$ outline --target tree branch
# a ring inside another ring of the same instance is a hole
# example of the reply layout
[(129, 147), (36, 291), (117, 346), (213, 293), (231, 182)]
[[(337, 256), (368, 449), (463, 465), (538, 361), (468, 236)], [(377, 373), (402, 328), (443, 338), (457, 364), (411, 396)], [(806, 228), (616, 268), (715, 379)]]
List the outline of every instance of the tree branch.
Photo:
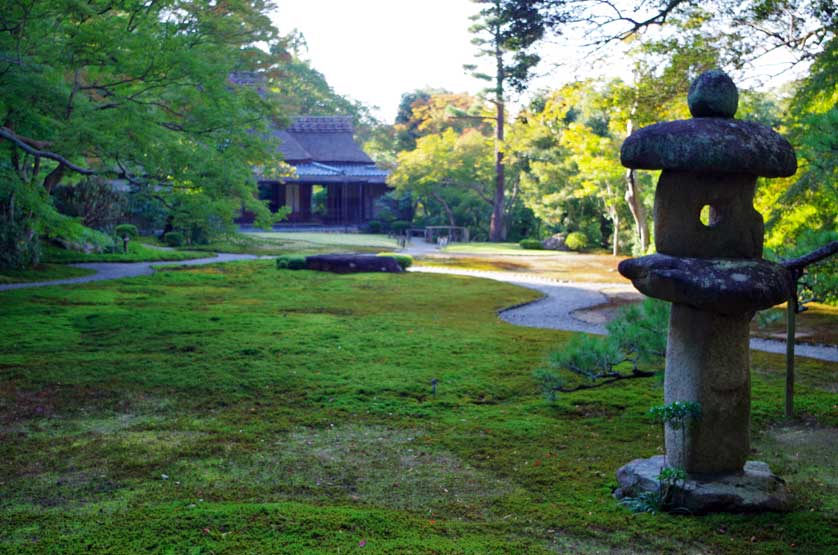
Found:
[(795, 259), (784, 261), (780, 264), (799, 276), (799, 274), (808, 266), (838, 253), (838, 241), (833, 241), (801, 257)]
[(570, 387), (561, 386), (553, 389), (556, 391), (564, 393), (568, 393), (588, 389), (592, 389), (600, 387), (624, 380), (628, 379), (647, 378), (655, 376), (656, 372), (648, 371), (635, 370), (630, 374), (626, 374), (612, 373), (610, 378), (593, 383), (585, 383)]
[(0, 138), (8, 140), (29, 154), (37, 157), (41, 157), (53, 160), (65, 167), (83, 175), (93, 175), (97, 173), (96, 171), (91, 169), (82, 167), (72, 163), (62, 156), (56, 153), (35, 148), (22, 139), (5, 127), (0, 127)]

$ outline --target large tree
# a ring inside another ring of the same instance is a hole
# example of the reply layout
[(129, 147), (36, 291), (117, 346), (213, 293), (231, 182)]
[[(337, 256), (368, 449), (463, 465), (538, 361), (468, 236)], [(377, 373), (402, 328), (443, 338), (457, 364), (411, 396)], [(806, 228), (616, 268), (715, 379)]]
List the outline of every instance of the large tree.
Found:
[(475, 23), (469, 28), (473, 36), (472, 42), (477, 46), (477, 58), (488, 61), (487, 68), (480, 68), (477, 63), (464, 66), (474, 76), (491, 84), (483, 93), (494, 106), (495, 144), (495, 183), (492, 199), (493, 208), (490, 226), (490, 241), (501, 241), (505, 239), (506, 229), (504, 218), (506, 189), (504, 153), (504, 138), (507, 97), (510, 91), (519, 92), (524, 90), (534, 67), (541, 61), (533, 46), (544, 36), (545, 20), (539, 13), (534, 4), (511, 0), (473, 0), (483, 7), (472, 19)]
[(399, 151), (407, 151), (415, 149), (417, 139), (423, 136), (439, 133), (447, 129), (455, 129), (459, 134), (469, 129), (478, 129), (482, 132), (487, 132), (491, 129), (486, 119), (486, 115), (489, 111), (484, 101), (466, 93), (453, 93), (444, 89), (421, 89), (402, 94), (394, 126), (396, 146)]

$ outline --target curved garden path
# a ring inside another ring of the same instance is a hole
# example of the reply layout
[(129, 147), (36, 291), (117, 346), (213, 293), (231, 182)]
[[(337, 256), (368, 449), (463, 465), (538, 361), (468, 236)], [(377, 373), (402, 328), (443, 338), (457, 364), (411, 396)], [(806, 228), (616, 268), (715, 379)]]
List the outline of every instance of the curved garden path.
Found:
[(153, 274), (155, 266), (177, 266), (200, 265), (241, 260), (253, 260), (261, 257), (244, 254), (229, 254), (219, 253), (210, 257), (188, 260), (121, 263), (83, 263), (69, 264), (75, 267), (92, 270), (96, 273), (80, 277), (40, 282), (29, 282), (0, 285), (0, 291), (36, 287), (84, 283), (149, 275)]
[[(635, 296), (638, 300), (643, 297), (630, 284), (562, 282), (518, 273), (452, 269), (437, 267), (415, 266), (410, 271), (444, 274), (451, 274), (487, 278), (537, 290), (543, 294), (542, 298), (526, 304), (501, 311), (499, 315), (501, 319), (513, 324), (530, 327), (556, 329), (567, 331), (584, 332), (603, 335), (607, 333), (604, 324), (591, 323), (574, 316), (574, 312), (608, 302), (608, 295)], [(828, 345), (811, 345), (798, 343), (795, 347), (795, 355), (823, 360), (838, 362), (838, 346)], [(750, 343), (752, 349), (767, 352), (785, 354), (786, 343), (781, 341), (752, 338)]]

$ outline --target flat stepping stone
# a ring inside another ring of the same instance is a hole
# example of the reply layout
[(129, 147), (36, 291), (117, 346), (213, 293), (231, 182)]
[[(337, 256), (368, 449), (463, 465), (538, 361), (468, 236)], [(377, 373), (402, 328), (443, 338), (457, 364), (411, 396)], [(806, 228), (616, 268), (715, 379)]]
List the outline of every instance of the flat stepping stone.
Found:
[(306, 257), (306, 269), (343, 274), (352, 273), (368, 273), (375, 272), (398, 273), (403, 271), (395, 258), (386, 256), (341, 254), (326, 254), (324, 255), (315, 255)]

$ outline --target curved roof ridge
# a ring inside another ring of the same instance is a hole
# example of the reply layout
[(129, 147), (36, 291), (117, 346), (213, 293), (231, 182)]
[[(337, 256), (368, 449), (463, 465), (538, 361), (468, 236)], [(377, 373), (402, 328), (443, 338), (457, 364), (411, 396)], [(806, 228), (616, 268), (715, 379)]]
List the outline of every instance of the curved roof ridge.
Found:
[(354, 133), (354, 127), (351, 116), (299, 116), (293, 119), (291, 124), (286, 130), (292, 133)]

